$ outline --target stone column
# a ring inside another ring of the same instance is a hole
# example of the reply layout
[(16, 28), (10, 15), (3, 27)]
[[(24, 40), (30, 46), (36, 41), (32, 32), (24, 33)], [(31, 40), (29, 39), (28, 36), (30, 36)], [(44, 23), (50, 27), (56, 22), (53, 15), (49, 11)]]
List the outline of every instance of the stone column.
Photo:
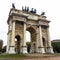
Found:
[(41, 26), (39, 26), (39, 44), (40, 44), (38, 48), (39, 48), (39, 52), (41, 53), (45, 53), (44, 47), (43, 46), (42, 37), (42, 33)]
[(37, 37), (36, 40), (37, 38), (36, 44), (36, 48), (37, 46), (36, 52), (39, 53), (39, 47), (38, 49), (39, 45), (39, 28), (38, 25), (36, 30), (37, 32)]
[(15, 54), (15, 21), (13, 21), (12, 24), (12, 35), (10, 47), (9, 52), (11, 54)]
[(9, 34), (6, 35), (8, 35), (7, 40), (7, 44), (6, 53), (10, 52), (9, 51)]
[(26, 23), (24, 23), (24, 28), (23, 39), (23, 44), (22, 49), (23, 47), (23, 52), (21, 53), (27, 53), (27, 49), (26, 42)]
[(46, 52), (50, 53), (54, 53), (53, 50), (53, 49), (51, 45), (50, 36), (49, 31), (49, 27), (47, 27), (47, 38), (48, 42), (47, 40), (48, 46), (48, 50), (47, 48), (48, 51)]

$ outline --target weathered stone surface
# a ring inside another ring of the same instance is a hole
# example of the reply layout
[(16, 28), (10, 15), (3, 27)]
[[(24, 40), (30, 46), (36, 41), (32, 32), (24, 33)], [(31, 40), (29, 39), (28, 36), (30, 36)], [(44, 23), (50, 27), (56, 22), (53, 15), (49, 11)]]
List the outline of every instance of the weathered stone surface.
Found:
[[(8, 47), (7, 50), (8, 53), (12, 53), (13, 50), (15, 53), (27, 53), (26, 37), (26, 31), (29, 31), (31, 34), (31, 42), (30, 53), (53, 53), (53, 52), (50, 40), (49, 31), (49, 22), (51, 21), (46, 20), (46, 16), (42, 16), (40, 15), (27, 12), (26, 12), (19, 10), (15, 9), (11, 9), (9, 15), (8, 22), (7, 20), (8, 24), (8, 28), (9, 26), (8, 31), (8, 38), (9, 36), (8, 40), (7, 44), (8, 42), (7, 47)], [(19, 50), (21, 51), (18, 51)]]

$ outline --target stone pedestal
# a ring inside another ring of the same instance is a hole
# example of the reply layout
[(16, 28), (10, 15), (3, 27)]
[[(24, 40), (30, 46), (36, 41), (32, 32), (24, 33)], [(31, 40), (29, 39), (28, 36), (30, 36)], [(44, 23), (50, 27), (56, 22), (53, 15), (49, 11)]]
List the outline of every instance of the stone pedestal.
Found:
[(53, 49), (54, 48), (50, 47), (48, 48), (47, 49), (47, 53), (54, 53), (53, 50)]
[(38, 53), (45, 53), (44, 48), (43, 47), (39, 47)]
[(24, 54), (25, 53), (29, 53), (27, 52), (27, 48), (28, 47), (24, 46), (21, 48), (23, 49), (22, 53)]
[(10, 46), (9, 52), (7, 53), (11, 54), (15, 54), (15, 48), (14, 47), (16, 46)]

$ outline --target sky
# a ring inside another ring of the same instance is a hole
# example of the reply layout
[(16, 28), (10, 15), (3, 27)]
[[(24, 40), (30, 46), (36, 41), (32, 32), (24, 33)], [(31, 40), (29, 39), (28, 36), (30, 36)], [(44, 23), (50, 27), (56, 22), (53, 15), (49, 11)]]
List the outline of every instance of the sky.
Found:
[[(28, 7), (29, 6), (31, 8), (36, 8), (37, 10), (37, 14), (41, 14), (41, 12), (45, 12), (45, 16), (47, 16), (47, 20), (50, 20), (51, 21), (49, 25), (50, 25), (49, 32), (50, 30), (50, 40), (59, 39), (60, 39), (60, 1), (58, 0), (0, 0), (0, 39), (2, 39), (4, 43), (5, 46), (7, 43), (7, 38), (8, 26), (7, 22), (10, 9), (12, 8), (12, 3), (15, 3), (16, 10), (17, 9), (21, 10), (22, 8), (22, 6), (27, 6)], [(27, 37), (28, 37), (28, 36), (27, 35)]]

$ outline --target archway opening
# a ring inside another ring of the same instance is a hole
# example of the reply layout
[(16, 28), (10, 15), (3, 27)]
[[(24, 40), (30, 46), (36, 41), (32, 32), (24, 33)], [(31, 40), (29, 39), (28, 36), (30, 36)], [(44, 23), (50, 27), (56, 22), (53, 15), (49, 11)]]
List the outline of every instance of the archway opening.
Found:
[(27, 48), (27, 52), (30, 53), (31, 41), (31, 33), (28, 31), (26, 31), (26, 42)]
[(47, 47), (46, 49), (47, 45), (46, 40), (43, 36), (42, 39), (45, 52), (47, 52)]
[(20, 52), (20, 43), (21, 39), (19, 35), (16, 35), (15, 38), (15, 51), (18, 55)]
[(26, 42), (31, 42), (31, 33), (28, 31), (26, 31)]
[(42, 38), (43, 42), (43, 46), (45, 47), (45, 38), (44, 37)]
[(27, 45), (27, 49), (28, 53), (35, 53), (36, 51), (36, 32), (34, 28), (30, 27), (29, 26), (26, 30), (28, 31), (29, 35), (26, 35), (27, 38), (25, 39), (28, 39)]

